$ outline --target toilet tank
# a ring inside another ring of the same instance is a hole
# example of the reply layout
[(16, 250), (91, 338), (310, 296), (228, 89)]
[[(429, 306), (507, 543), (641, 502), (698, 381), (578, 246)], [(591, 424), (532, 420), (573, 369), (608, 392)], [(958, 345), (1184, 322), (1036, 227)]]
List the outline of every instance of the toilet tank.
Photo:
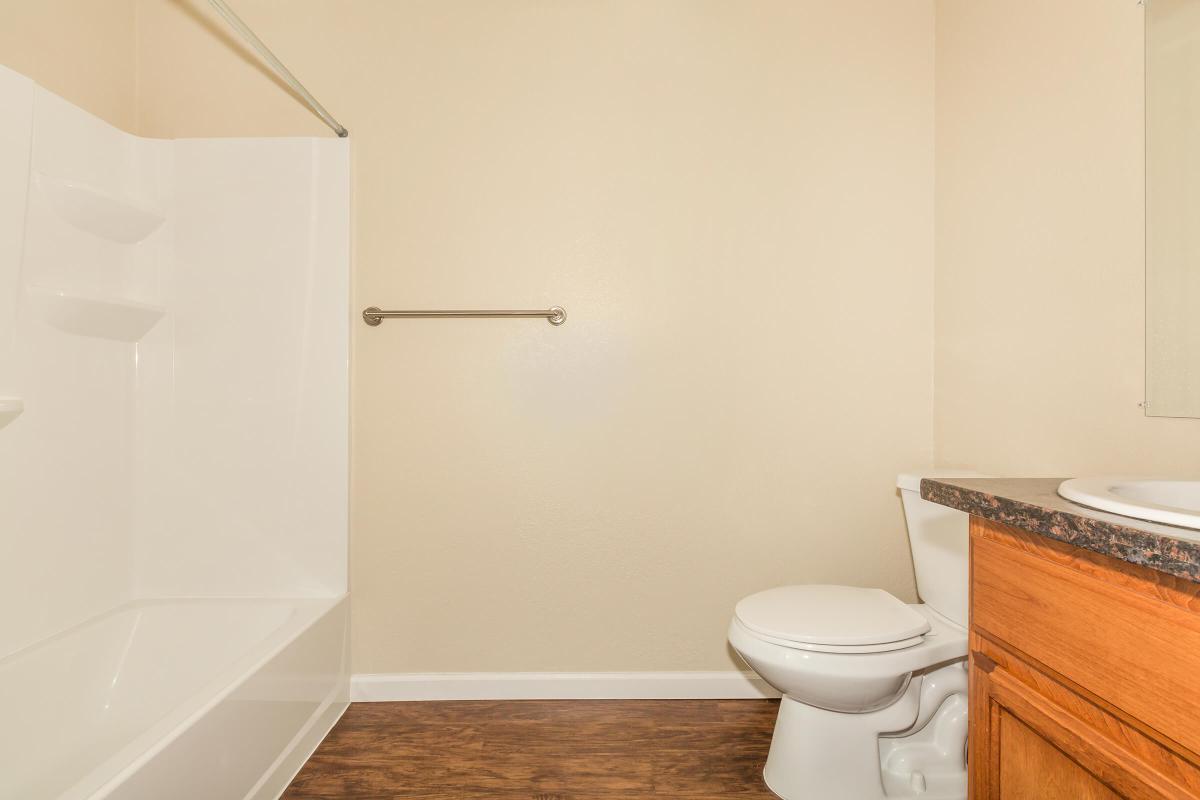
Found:
[(969, 537), (968, 530), (969, 517), (966, 513), (920, 499), (920, 480), (926, 477), (985, 477), (977, 473), (958, 471), (921, 474), (903, 474), (898, 477), (897, 484), (901, 494), (914, 566), (918, 593), (922, 601), (943, 616), (964, 627), (968, 624)]

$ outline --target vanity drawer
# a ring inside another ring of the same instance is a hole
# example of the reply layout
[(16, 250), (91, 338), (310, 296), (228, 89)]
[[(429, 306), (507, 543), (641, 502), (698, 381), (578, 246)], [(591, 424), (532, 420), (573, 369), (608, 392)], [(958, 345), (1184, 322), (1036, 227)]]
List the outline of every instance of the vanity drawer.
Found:
[(1200, 586), (1142, 567), (1073, 548), (1034, 534), (972, 517), (971, 622), (973, 631), (1034, 659), (1146, 729), (1195, 753), (1200, 753)]

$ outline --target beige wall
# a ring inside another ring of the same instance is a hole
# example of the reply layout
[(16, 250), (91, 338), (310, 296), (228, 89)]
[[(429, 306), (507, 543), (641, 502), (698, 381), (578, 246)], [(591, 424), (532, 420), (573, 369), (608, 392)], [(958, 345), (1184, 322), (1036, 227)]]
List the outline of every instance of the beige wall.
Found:
[[(563, 304), (570, 317), (561, 329), (535, 321), (416, 321), (355, 328), (353, 572), (355, 671), (730, 669), (724, 636), (733, 603), (747, 592), (791, 581), (874, 584), (912, 598), (912, 576), (893, 475), (931, 458), (933, 19), (927, 0), (727, 2), (440, 2), (242, 0), (241, 14), (352, 131), (355, 163), (355, 306), (500, 307)], [(155, 136), (311, 134), (325, 129), (175, 2), (140, 0), (141, 132)]]
[[(1198, 470), (1200, 422), (1143, 417), (1142, 12), (1131, 0), (937, 0), (936, 47), (931, 2), (464, 2), (242, 0), (241, 13), (354, 132), (356, 306), (495, 306), (565, 304), (571, 317), (561, 330), (536, 322), (414, 322), (355, 329), (354, 510), (355, 670), (366, 671), (727, 668), (722, 632), (733, 601), (750, 590), (793, 580), (878, 584), (911, 598), (911, 574), (891, 476), (929, 461), (1017, 475)], [(151, 136), (326, 134), (326, 129), (247, 58), (196, 0), (135, 0), (137, 13), (67, 1), (4, 6), (0, 59), (93, 111)], [(38, 45), (52, 35), (91, 55), (69, 60)], [(936, 315), (934, 303), (934, 131), (936, 127)], [(139, 101), (130, 92), (135, 56)]]
[(88, 111), (124, 129), (132, 129), (135, 124), (135, 0), (0, 0), (0, 64), (26, 75)]
[(939, 0), (937, 7), (937, 215), (936, 456), (939, 462), (1016, 475), (1059, 475), (1148, 472), (1200, 475), (1200, 420), (1146, 418), (1139, 407), (1144, 391), (1143, 56), (1143, 10), (1130, 0)]

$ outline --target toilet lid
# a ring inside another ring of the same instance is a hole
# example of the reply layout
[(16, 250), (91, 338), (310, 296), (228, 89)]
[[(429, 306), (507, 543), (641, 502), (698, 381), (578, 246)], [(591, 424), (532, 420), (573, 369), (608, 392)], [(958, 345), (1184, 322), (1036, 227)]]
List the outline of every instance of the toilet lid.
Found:
[(735, 616), (746, 628), (763, 635), (787, 641), (821, 645), (858, 646), (895, 642), (924, 634), (931, 628), (926, 617), (882, 589), (829, 585), (797, 585), (780, 587), (757, 593), (740, 601), (735, 608)]

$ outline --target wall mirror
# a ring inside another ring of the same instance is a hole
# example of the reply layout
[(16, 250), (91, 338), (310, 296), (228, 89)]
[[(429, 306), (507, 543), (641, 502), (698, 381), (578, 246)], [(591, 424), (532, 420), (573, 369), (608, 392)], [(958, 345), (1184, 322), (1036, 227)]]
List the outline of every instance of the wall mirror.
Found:
[(1146, 412), (1148, 416), (1200, 417), (1200, 0), (1146, 0), (1146, 225), (1147, 270), (1146, 293)]

